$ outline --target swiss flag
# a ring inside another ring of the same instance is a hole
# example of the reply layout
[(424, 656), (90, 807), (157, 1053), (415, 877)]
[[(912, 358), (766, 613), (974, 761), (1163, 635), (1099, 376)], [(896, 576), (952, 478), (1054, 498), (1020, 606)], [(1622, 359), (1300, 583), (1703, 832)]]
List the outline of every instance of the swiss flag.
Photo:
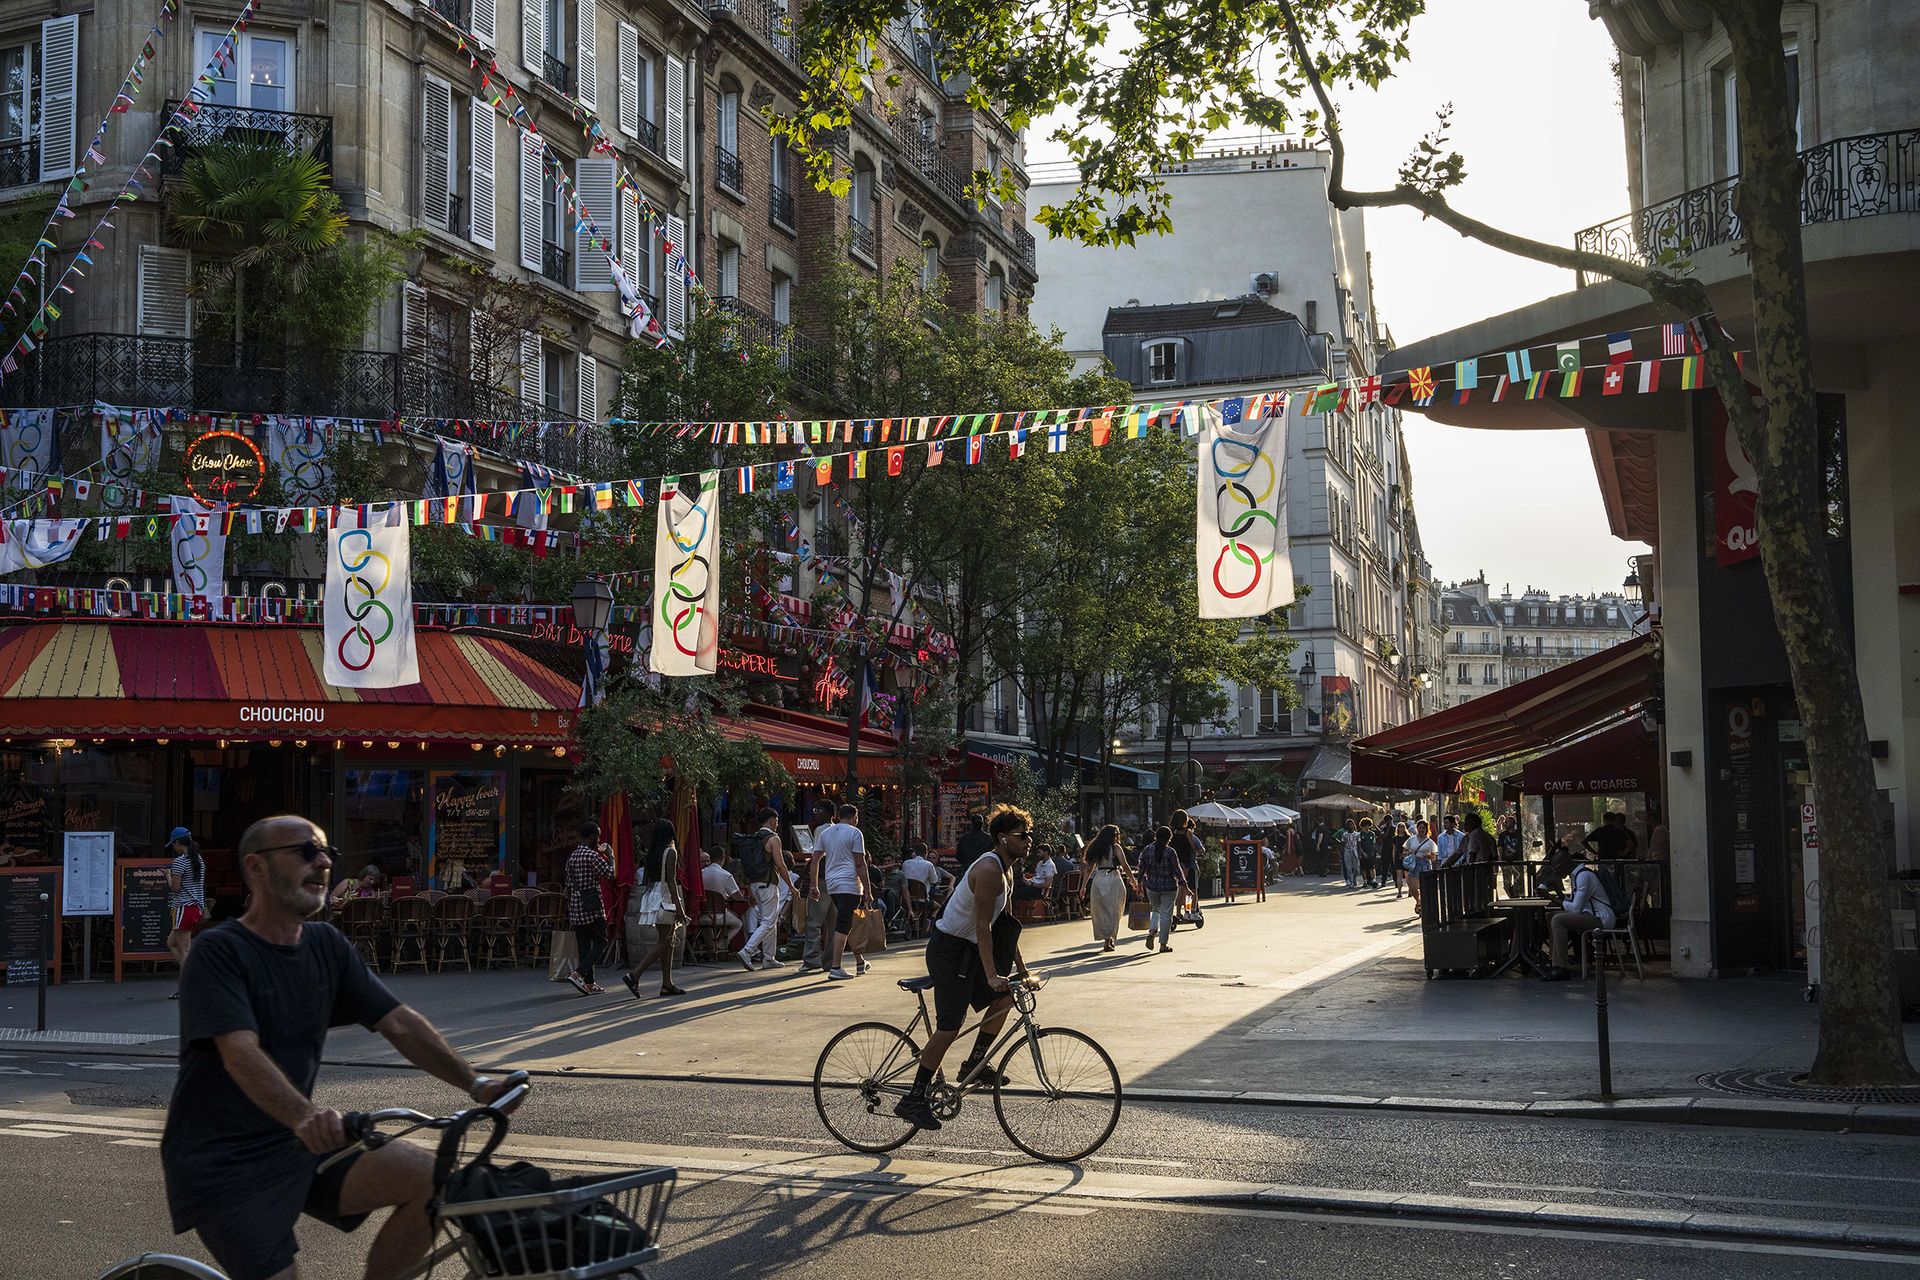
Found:
[(1608, 366), (1603, 383), (1603, 395), (1610, 396), (1621, 394), (1624, 388), (1625, 372), (1625, 363), (1613, 363)]

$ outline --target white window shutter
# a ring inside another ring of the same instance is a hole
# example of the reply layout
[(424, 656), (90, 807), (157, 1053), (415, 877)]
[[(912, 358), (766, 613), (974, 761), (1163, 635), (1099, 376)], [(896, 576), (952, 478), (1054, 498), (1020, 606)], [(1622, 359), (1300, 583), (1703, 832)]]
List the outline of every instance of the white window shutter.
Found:
[(477, 38), (490, 50), (497, 48), (497, 33), (496, 0), (471, 0), (470, 12), (471, 32)]
[(77, 136), (78, 14), (43, 20), (40, 43), (41, 73), (39, 113), (40, 129), (40, 181), (71, 178), (77, 163)]
[(687, 142), (684, 113), (686, 92), (685, 79), (685, 65), (682, 60), (670, 56), (665, 59), (665, 113), (664, 140), (666, 159), (683, 169), (687, 166)]
[(541, 341), (537, 333), (524, 333), (521, 338), (520, 367), (519, 376), (521, 400), (534, 403), (543, 403), (544, 365)]
[(521, 0), (522, 35), (521, 40), (523, 66), (538, 74), (544, 70), (543, 56), (545, 51), (545, 9), (543, 0)]
[(470, 99), (471, 118), (469, 154), (471, 170), (469, 185), (469, 235), (476, 245), (490, 249), (496, 248), (497, 224), (497, 122), (493, 109), (480, 97)]
[(663, 322), (667, 335), (675, 339), (684, 337), (686, 324), (687, 296), (685, 277), (686, 227), (683, 218), (670, 214), (666, 219), (666, 237), (675, 246), (663, 265), (662, 300), (664, 313)]
[(575, 287), (582, 292), (605, 292), (614, 288), (607, 252), (601, 247), (603, 240), (610, 241), (615, 233), (616, 202), (615, 193), (616, 161), (609, 157), (586, 157), (575, 162), (574, 184), (580, 208), (591, 230), (575, 234)]
[(617, 114), (619, 130), (630, 137), (638, 136), (641, 110), (639, 90), (640, 68), (638, 33), (634, 26), (623, 21), (618, 24), (617, 66), (618, 86)]
[(426, 289), (413, 281), (403, 281), (401, 296), (401, 343), (403, 353), (412, 360), (425, 360), (428, 355)]
[(622, 269), (637, 290), (649, 293), (651, 282), (640, 278), (641, 237), (648, 233), (641, 215), (639, 191), (630, 184), (620, 190), (619, 251)]
[(520, 167), (520, 231), (519, 262), (522, 267), (537, 274), (543, 269), (542, 224), (544, 181), (543, 145), (537, 137), (522, 130), (519, 135)]
[(579, 418), (586, 423), (598, 423), (597, 376), (596, 363), (590, 352), (582, 351), (577, 358), (577, 410)]
[(422, 170), (422, 219), (437, 230), (447, 230), (449, 223), (450, 164), (452, 117), (452, 87), (445, 81), (428, 75), (425, 80), (423, 99)]
[(144, 243), (139, 248), (137, 271), (137, 320), (139, 333), (144, 337), (191, 338), (191, 259), (187, 250)]
[(577, 0), (576, 18), (577, 36), (576, 98), (587, 108), (597, 110), (597, 0)]

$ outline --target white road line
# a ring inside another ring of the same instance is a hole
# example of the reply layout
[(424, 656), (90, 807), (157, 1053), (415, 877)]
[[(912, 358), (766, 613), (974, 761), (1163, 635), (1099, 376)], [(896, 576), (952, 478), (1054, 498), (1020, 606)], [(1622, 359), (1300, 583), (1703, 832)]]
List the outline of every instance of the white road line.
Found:
[(1563, 1186), (1522, 1183), (1469, 1181), (1465, 1185), (1472, 1188), (1523, 1191), (1540, 1194), (1555, 1193), (1649, 1199), (1671, 1202), (1699, 1201), (1726, 1204), (1760, 1205), (1779, 1207), (1866, 1211), (1913, 1216), (1920, 1213), (1913, 1205), (1878, 1205), (1852, 1201), (1838, 1201), (1774, 1198), (1746, 1195), (1727, 1195), (1690, 1191), (1668, 1191), (1651, 1188)]
[(120, 1138), (111, 1140), (112, 1145), (128, 1146), (146, 1149), (157, 1149), (162, 1145), (158, 1140), (143, 1138)]
[(56, 1138), (69, 1136), (68, 1132), (63, 1130), (50, 1130), (45, 1128), (21, 1126), (0, 1128), (0, 1134), (8, 1134), (41, 1138)]

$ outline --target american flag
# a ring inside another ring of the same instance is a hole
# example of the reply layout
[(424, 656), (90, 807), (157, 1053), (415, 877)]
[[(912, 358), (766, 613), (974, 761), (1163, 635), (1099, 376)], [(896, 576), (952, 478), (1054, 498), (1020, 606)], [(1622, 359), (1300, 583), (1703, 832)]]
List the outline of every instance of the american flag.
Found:
[(1664, 323), (1661, 328), (1661, 351), (1663, 357), (1681, 356), (1686, 353), (1685, 326), (1681, 323)]

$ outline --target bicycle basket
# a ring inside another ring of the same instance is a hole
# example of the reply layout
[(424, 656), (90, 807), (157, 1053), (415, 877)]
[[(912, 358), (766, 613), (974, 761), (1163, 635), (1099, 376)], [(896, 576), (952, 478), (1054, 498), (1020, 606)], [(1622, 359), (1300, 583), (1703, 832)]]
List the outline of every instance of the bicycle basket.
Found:
[(519, 1162), (503, 1166), (480, 1163), (463, 1168), (449, 1180), (437, 1211), (438, 1222), (456, 1238), (471, 1274), (484, 1277), (514, 1277), (523, 1280), (583, 1280), (612, 1275), (656, 1258), (663, 1216), (677, 1176), (672, 1168), (654, 1168), (608, 1176), (595, 1174), (558, 1178), (533, 1165)]

